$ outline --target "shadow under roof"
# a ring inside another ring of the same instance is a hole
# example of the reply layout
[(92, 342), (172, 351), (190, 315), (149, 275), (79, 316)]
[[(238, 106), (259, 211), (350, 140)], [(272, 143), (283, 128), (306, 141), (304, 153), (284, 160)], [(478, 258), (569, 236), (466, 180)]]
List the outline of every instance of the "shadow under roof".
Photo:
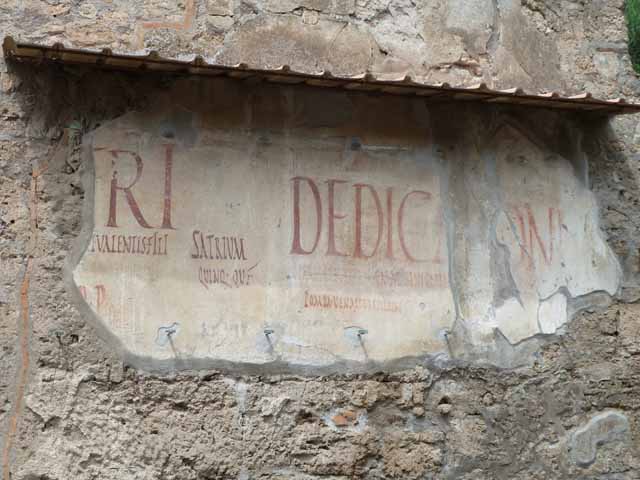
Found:
[(532, 94), (517, 88), (500, 90), (488, 88), (484, 83), (471, 86), (453, 86), (446, 83), (425, 83), (406, 75), (401, 76), (381, 74), (377, 75), (367, 72), (352, 76), (335, 76), (326, 71), (314, 73), (295, 71), (286, 65), (270, 69), (254, 68), (242, 63), (234, 66), (209, 63), (200, 55), (191, 60), (185, 60), (165, 58), (153, 51), (145, 55), (122, 54), (114, 53), (110, 49), (96, 50), (67, 48), (60, 43), (45, 45), (17, 42), (11, 37), (5, 37), (3, 44), (4, 57), (11, 61), (38, 64), (52, 64), (75, 65), (120, 71), (191, 75), (210, 77), (227, 77), (232, 79), (263, 81), (279, 84), (300, 85), (384, 94), (421, 97), (430, 102), (467, 101), (494, 104), (504, 104), (607, 115), (632, 114), (640, 112), (640, 104), (631, 103), (622, 98), (608, 99), (595, 98), (587, 92), (571, 96), (564, 96), (556, 92)]

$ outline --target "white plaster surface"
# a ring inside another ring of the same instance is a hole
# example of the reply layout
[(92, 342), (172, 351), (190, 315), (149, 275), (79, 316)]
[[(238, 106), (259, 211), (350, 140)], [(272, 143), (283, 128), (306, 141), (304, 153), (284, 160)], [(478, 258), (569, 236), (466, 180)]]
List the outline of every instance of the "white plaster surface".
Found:
[(551, 154), (540, 142), (509, 126), (499, 129), (481, 152), (466, 139), (457, 148), (467, 164), (463, 183), (470, 185), (464, 199), (454, 193), (455, 165), (443, 163), (426, 134), (423, 140), (398, 142), (377, 133), (361, 142), (327, 129), (317, 136), (287, 131), (281, 133), (214, 127), (196, 115), (183, 126), (162, 127), (166, 112), (129, 114), (100, 128), (91, 139), (95, 171), (94, 226), (84, 255), (74, 271), (74, 279), (88, 305), (131, 354), (154, 359), (207, 359), (257, 363), (279, 360), (300, 365), (329, 365), (339, 361), (388, 361), (411, 356), (447, 353), (446, 336), (440, 334), (455, 327), (456, 315), (470, 328), (470, 341), (476, 346), (487, 346), (496, 328), (513, 344), (540, 333), (553, 334), (567, 321), (567, 298), (601, 290), (613, 294), (618, 288), (619, 266), (599, 233), (595, 200), (567, 159)]
[[(89, 246), (74, 276), (94, 311), (134, 354), (161, 359), (177, 357), (212, 358), (246, 362), (267, 362), (279, 357), (295, 363), (328, 364), (340, 358), (361, 361), (369, 359), (384, 360), (444, 349), (437, 332), (451, 324), (455, 311), (448, 281), (447, 247), (442, 216), (439, 182), (429, 159), (415, 160), (408, 151), (396, 148), (374, 149), (367, 155), (343, 156), (335, 144), (275, 138), (268, 144), (258, 144), (257, 135), (227, 135), (203, 132), (201, 142), (186, 148), (148, 134), (143, 116), (131, 115), (97, 131), (93, 141), (95, 169), (95, 227)], [(171, 153), (171, 192), (165, 193), (168, 148)], [(166, 198), (170, 200), (170, 228), (162, 228)], [(122, 189), (136, 180), (136, 154), (141, 161), (140, 177), (128, 191)], [(135, 217), (128, 195), (136, 202), (143, 222)], [(115, 220), (109, 227), (110, 207), (115, 198)], [(368, 330), (353, 341), (352, 329)], [(115, 171), (117, 187), (111, 197)]]

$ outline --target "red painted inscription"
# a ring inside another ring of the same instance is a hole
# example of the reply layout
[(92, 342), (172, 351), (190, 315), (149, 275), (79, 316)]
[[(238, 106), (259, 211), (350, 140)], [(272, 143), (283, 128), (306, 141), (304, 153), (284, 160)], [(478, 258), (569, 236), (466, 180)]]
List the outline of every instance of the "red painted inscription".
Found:
[(516, 206), (512, 208), (513, 213), (517, 223), (518, 232), (520, 240), (520, 258), (521, 262), (525, 262), (529, 267), (533, 267), (537, 263), (548, 265), (552, 264), (554, 260), (554, 253), (559, 250), (562, 238), (562, 229), (566, 228), (563, 223), (562, 213), (559, 209), (551, 207), (547, 209), (546, 219), (536, 218), (530, 204), (524, 204), (524, 206)]
[[(108, 150), (112, 157), (113, 172), (110, 185), (109, 202), (109, 212), (106, 226), (117, 228), (117, 204), (118, 192), (123, 193), (128, 206), (137, 222), (141, 227), (149, 229), (156, 227), (151, 226), (143, 215), (140, 206), (133, 193), (133, 189), (140, 179), (143, 173), (144, 164), (142, 158), (136, 152), (125, 150)], [(171, 222), (172, 177), (173, 155), (173, 144), (165, 144), (165, 151), (164, 180), (163, 203), (163, 213), (162, 224), (156, 228), (163, 229), (174, 229)], [(128, 185), (124, 186), (119, 183), (119, 173), (117, 167), (117, 161), (123, 161), (123, 157), (129, 157), (135, 162), (136, 172), (135, 177)]]
[[(366, 183), (354, 183), (349, 187), (346, 180), (330, 179), (326, 181), (326, 197), (321, 194), (320, 182), (308, 177), (297, 176), (291, 179), (293, 198), (293, 237), (290, 253), (296, 255), (311, 255), (319, 248), (325, 226), (324, 205), (326, 205), (326, 256), (349, 256), (364, 260), (372, 258), (380, 251), (389, 259), (395, 259), (394, 240), (398, 241), (402, 258), (411, 262), (438, 261), (439, 245), (436, 246), (436, 257), (432, 258), (417, 251), (412, 251), (407, 238), (409, 232), (406, 219), (408, 207), (423, 209), (432, 209), (432, 194), (426, 191), (418, 190), (397, 193), (393, 186), (383, 189), (384, 207), (379, 188)], [(336, 223), (352, 221), (353, 247), (351, 251), (345, 251), (344, 247), (340, 247), (336, 233)], [(353, 212), (351, 220), (348, 212), (337, 210), (335, 199), (338, 189), (349, 189), (353, 191)], [(364, 208), (365, 198), (375, 209), (375, 235), (365, 235), (365, 222)], [(311, 211), (304, 210), (302, 199), (305, 198), (313, 204)], [(309, 216), (315, 219), (315, 228), (310, 228), (304, 220)], [(395, 196), (401, 199), (396, 210)], [(439, 230), (435, 236), (441, 236)]]

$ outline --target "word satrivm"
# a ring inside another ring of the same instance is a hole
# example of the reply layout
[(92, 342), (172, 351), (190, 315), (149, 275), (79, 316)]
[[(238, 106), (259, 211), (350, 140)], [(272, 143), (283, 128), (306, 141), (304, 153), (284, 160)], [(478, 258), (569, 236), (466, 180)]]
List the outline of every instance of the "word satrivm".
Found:
[(154, 255), (167, 255), (168, 238), (168, 234), (162, 234), (155, 232), (151, 235), (129, 235), (107, 234), (94, 234), (89, 249), (90, 252), (95, 252), (113, 254)]
[[(308, 177), (297, 176), (291, 179), (293, 194), (293, 237), (290, 253), (296, 255), (312, 255), (320, 245), (321, 238), (327, 238), (325, 255), (369, 259), (375, 257), (380, 250), (387, 259), (405, 259), (411, 262), (421, 262), (434, 261), (430, 253), (418, 251), (415, 242), (410, 242), (411, 228), (415, 228), (415, 219), (423, 217), (433, 209), (432, 193), (420, 190), (399, 191), (393, 187), (380, 188), (369, 184), (357, 183), (350, 185), (345, 180), (331, 179), (321, 182)], [(340, 211), (335, 199), (340, 188), (344, 197), (345, 189), (350, 189), (353, 200), (351, 207)], [(345, 239), (336, 234), (336, 229), (341, 226), (343, 230), (353, 232), (353, 247), (347, 250)], [(367, 203), (370, 211), (375, 209), (375, 218), (373, 222), (365, 216)], [(410, 219), (405, 218), (410, 210), (414, 213)], [(326, 184), (326, 194), (320, 192), (325, 190), (322, 183)], [(347, 229), (344, 222), (351, 222)], [(327, 233), (323, 237), (322, 233), (325, 228)], [(340, 245), (341, 239), (346, 245)]]
[(191, 258), (198, 259), (225, 260), (247, 260), (245, 249), (245, 243), (244, 238), (233, 236), (217, 236), (214, 234), (207, 234), (198, 230), (194, 230), (192, 234), (194, 250), (191, 254)]

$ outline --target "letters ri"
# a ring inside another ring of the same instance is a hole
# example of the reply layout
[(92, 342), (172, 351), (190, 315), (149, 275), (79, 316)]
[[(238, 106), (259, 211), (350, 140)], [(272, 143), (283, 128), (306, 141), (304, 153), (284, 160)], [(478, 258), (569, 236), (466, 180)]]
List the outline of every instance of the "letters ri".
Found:
[[(450, 323), (452, 307), (448, 286), (448, 264), (438, 178), (434, 169), (413, 163), (401, 176), (381, 161), (364, 171), (332, 167), (325, 157), (312, 159), (302, 151), (295, 171), (282, 155), (280, 146), (267, 147), (260, 162), (242, 154), (244, 149), (213, 146), (187, 148), (164, 141), (141, 143), (129, 129), (103, 129), (96, 134), (93, 152), (95, 171), (94, 227), (88, 247), (73, 276), (83, 292), (94, 292), (100, 284), (99, 308), (90, 293), (84, 293), (88, 305), (134, 354), (171, 359), (172, 348), (188, 350), (192, 356), (263, 362), (278, 354), (295, 362), (332, 362), (336, 356), (362, 360), (363, 350), (354, 347), (347, 332), (356, 325), (368, 330), (372, 344), (366, 352), (372, 358), (391, 358), (424, 349), (429, 344), (439, 345), (438, 330)], [(159, 329), (178, 323), (170, 342), (157, 343)], [(265, 328), (272, 330), (273, 351), (263, 345)]]

